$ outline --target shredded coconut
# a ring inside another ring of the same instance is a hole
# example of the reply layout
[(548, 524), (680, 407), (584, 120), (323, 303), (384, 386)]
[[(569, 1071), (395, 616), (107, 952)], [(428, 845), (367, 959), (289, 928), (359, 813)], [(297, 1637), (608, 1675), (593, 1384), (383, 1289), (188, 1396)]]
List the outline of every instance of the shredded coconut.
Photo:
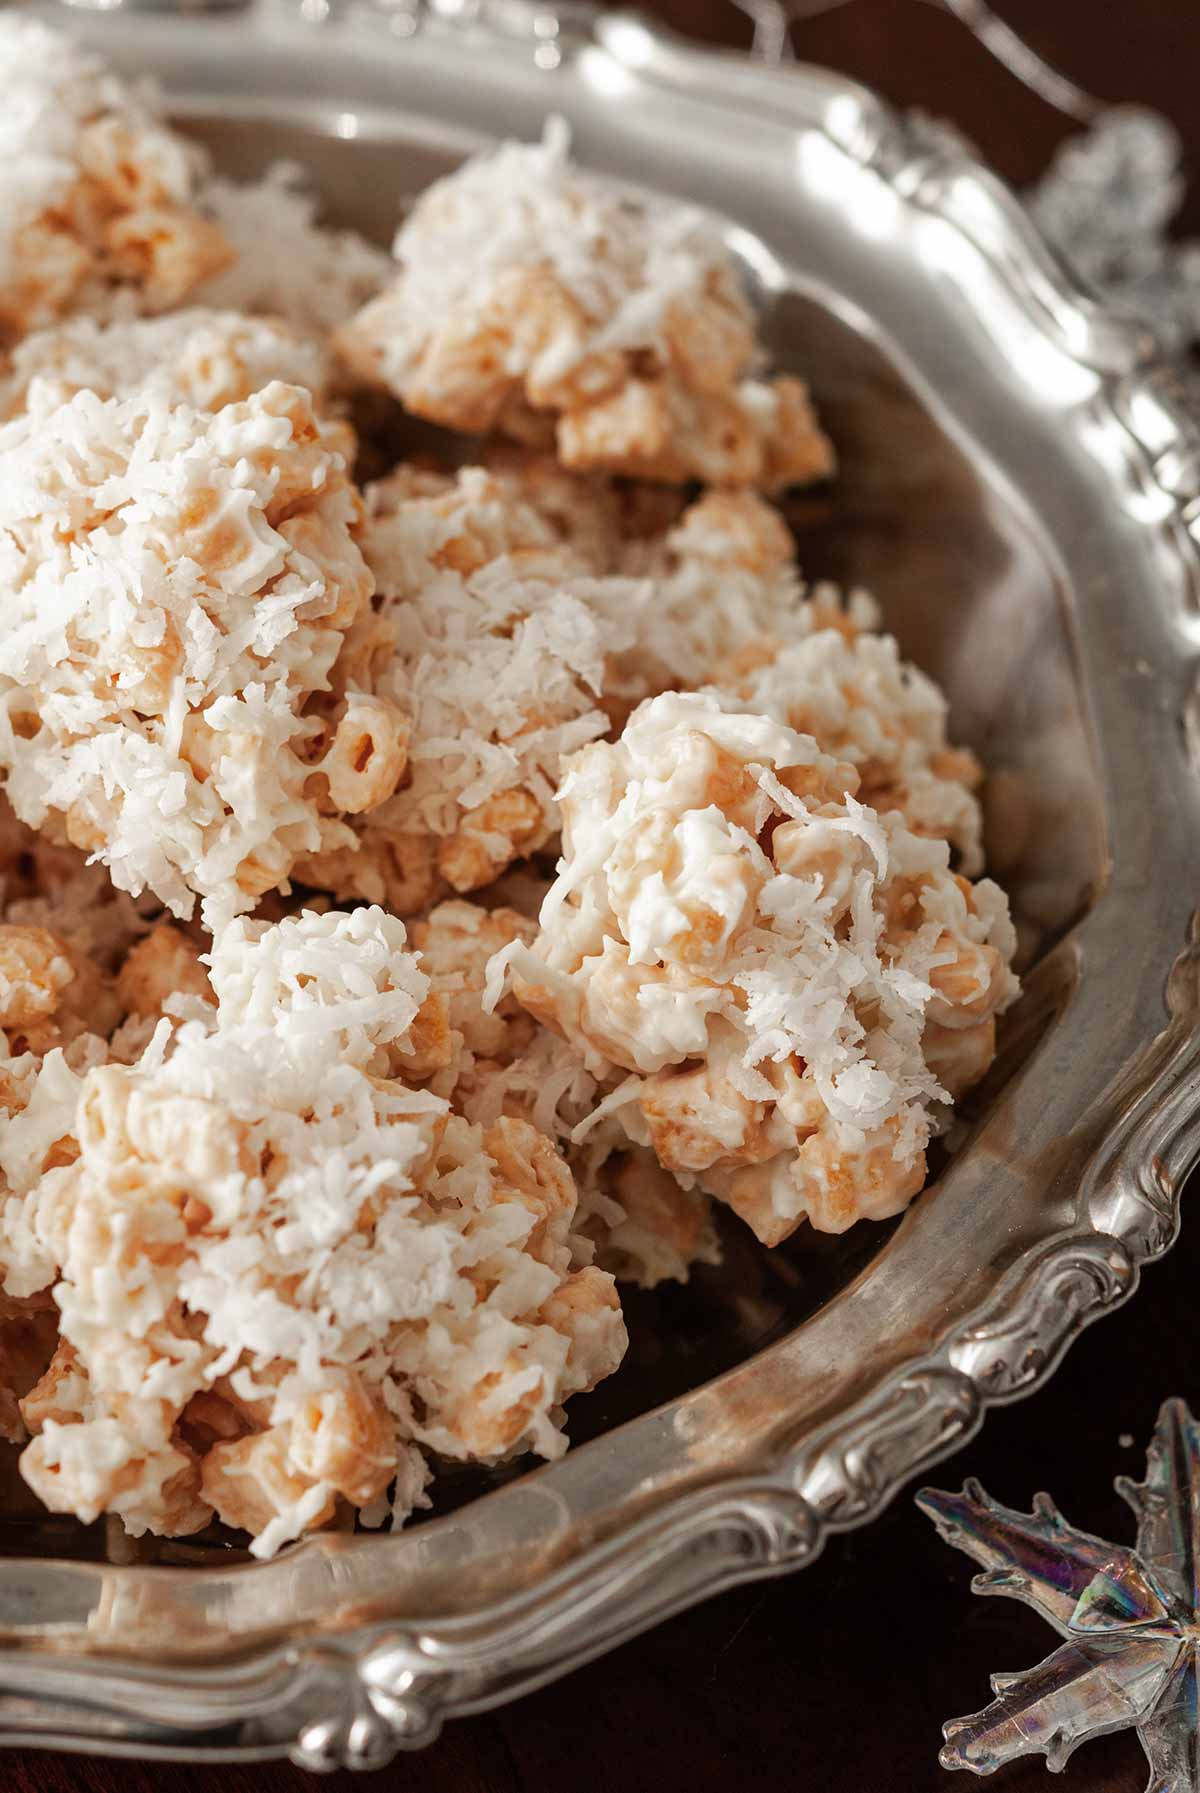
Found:
[(6, 372), (0, 375), (0, 417), (10, 417), (25, 408), (32, 381), (42, 383), (34, 407), (43, 413), (87, 388), (102, 398), (124, 397), (149, 384), (174, 403), (183, 403), (203, 411), (217, 411), (227, 404), (244, 401), (275, 380), (306, 388), (320, 404), (330, 381), (330, 361), (320, 341), (278, 321), (192, 307), (157, 318), (102, 322), (83, 316), (29, 336), (15, 349)]
[(317, 202), (309, 189), (306, 172), (292, 163), (275, 163), (260, 180), (239, 184), (216, 176), (206, 181), (199, 202), (233, 250), (232, 264), (204, 285), (197, 295), (206, 305), (285, 319), (303, 331), (325, 333), (344, 323), (379, 291), (391, 272), (390, 256), (353, 231), (325, 229), (317, 221)]

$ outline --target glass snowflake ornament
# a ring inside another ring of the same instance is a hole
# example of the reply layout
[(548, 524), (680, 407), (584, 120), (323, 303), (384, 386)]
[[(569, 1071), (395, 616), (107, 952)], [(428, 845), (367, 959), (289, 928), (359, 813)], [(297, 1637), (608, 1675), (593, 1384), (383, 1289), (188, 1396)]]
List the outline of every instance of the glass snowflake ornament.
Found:
[(942, 1766), (986, 1775), (1021, 1755), (1043, 1753), (1051, 1770), (1059, 1771), (1080, 1742), (1131, 1726), (1136, 1728), (1152, 1770), (1146, 1793), (1200, 1793), (1198, 1678), (1200, 1639), (1200, 1430), (1183, 1401), (1170, 1400), (1160, 1410), (1143, 1484), (1119, 1477), (1115, 1487), (1138, 1516), (1135, 1548), (1109, 1543), (1070, 1527), (1047, 1495), (1036, 1496), (1030, 1516), (997, 1505), (971, 1480), (958, 1495), (925, 1488), (915, 1498), (946, 1542), (967, 1553), (986, 1570), (971, 1583), (975, 1593), (1010, 1595), (1035, 1608), (1066, 1641), (1033, 1670), (991, 1677), (996, 1700), (983, 1711), (945, 1724)]
[(1200, 242), (1171, 240), (1168, 228), (1184, 197), (1181, 139), (1174, 128), (1162, 115), (1134, 105), (1101, 109), (1087, 132), (1068, 139), (1029, 198), (1030, 209), (1044, 233), (1074, 268), (1106, 301), (1147, 321), (1166, 349), (1180, 353), (1200, 338)]

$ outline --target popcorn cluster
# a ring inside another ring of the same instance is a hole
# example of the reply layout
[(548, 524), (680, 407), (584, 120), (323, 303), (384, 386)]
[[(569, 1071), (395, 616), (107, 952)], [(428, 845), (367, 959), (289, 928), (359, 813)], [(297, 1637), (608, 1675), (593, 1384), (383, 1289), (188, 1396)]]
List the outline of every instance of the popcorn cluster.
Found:
[[(264, 1557), (315, 1527), (406, 1521), (443, 1463), (562, 1452), (565, 1402), (617, 1369), (627, 1341), (615, 1279), (652, 1287), (719, 1263), (727, 1208), (773, 1246), (805, 1220), (827, 1232), (897, 1213), (923, 1185), (928, 1144), (994, 1058), (997, 1018), (1017, 993), (1008, 908), (983, 871), (976, 758), (949, 740), (945, 699), (881, 631), (874, 600), (803, 583), (790, 529), (764, 493), (830, 473), (834, 459), (799, 380), (768, 375), (734, 264), (715, 222), (690, 209), (621, 194), (569, 164), (562, 130), (473, 159), (418, 201), (389, 256), (325, 224), (300, 171), (279, 167), (249, 186), (214, 177), (156, 106), (67, 40), (7, 14), (0, 25), (0, 870), (0, 1430), (47, 1508), (175, 1537), (223, 1520)], [(488, 438), (417, 461), (396, 398), (410, 414)]]

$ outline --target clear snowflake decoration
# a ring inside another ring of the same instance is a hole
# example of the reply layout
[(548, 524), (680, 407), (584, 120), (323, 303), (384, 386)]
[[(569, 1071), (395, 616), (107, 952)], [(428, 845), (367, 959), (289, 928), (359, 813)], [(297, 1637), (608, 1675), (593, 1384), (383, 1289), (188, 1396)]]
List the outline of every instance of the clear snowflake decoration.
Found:
[[(1030, 208), (1047, 239), (1100, 297), (1151, 326), (1165, 349), (1179, 354), (1200, 343), (1200, 241), (1173, 241), (1167, 233), (1184, 195), (1179, 134), (1164, 116), (1145, 107), (1104, 105), (1042, 59), (984, 0), (926, 0), (957, 18), (987, 51), (1021, 83), (1063, 114), (1088, 127), (1063, 143), (1044, 176), (1027, 195)], [(792, 28), (846, 4), (848, 0), (733, 0), (754, 23), (754, 54), (769, 63), (782, 63), (793, 55)], [(964, 140), (952, 125), (921, 119), (918, 126), (927, 140), (951, 146)]]
[(1154, 329), (1167, 350), (1182, 351), (1200, 339), (1200, 242), (1169, 240), (1168, 229), (1183, 199), (1182, 146), (1177, 132), (1162, 115), (1144, 108), (1128, 106), (1104, 109), (1085, 133), (1068, 139), (1029, 198), (1031, 211), (1043, 232), (1078, 273), (1108, 301), (1140, 317)]
[(1146, 1793), (1197, 1793), (1200, 1783), (1200, 1430), (1183, 1401), (1170, 1400), (1160, 1412), (1142, 1485), (1120, 1476), (1115, 1487), (1138, 1516), (1135, 1548), (1109, 1543), (1070, 1527), (1047, 1495), (1037, 1495), (1030, 1516), (997, 1505), (971, 1480), (959, 1496), (926, 1488), (915, 1498), (945, 1541), (968, 1554), (986, 1570), (971, 1583), (975, 1593), (1010, 1595), (1038, 1611), (1067, 1641), (1031, 1671), (992, 1676), (995, 1702), (978, 1713), (945, 1724), (941, 1765), (985, 1775), (1020, 1756), (1043, 1753), (1051, 1771), (1059, 1771), (1080, 1742), (1134, 1726), (1152, 1769)]

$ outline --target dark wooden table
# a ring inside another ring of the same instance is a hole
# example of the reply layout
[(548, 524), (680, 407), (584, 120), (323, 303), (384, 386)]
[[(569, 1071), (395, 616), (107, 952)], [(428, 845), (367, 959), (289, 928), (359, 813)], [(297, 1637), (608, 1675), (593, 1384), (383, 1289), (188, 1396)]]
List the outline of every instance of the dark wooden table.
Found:
[[(989, 1673), (1031, 1665), (1053, 1645), (1051, 1631), (1013, 1601), (972, 1598), (967, 1560), (943, 1547), (905, 1493), (876, 1525), (833, 1542), (820, 1562), (797, 1578), (727, 1594), (512, 1708), (457, 1724), (423, 1756), (403, 1759), (365, 1784), (428, 1793), (569, 1793), (590, 1785), (610, 1793), (721, 1793), (751, 1785), (763, 1793), (938, 1793), (961, 1785), (937, 1766), (941, 1721), (987, 1703)], [(989, 1419), (984, 1433), (934, 1475), (944, 1487), (975, 1473), (997, 1497), (1023, 1507), (1045, 1486), (1073, 1521), (1112, 1539), (1131, 1536), (1132, 1517), (1111, 1489), (1114, 1473), (1142, 1471), (1143, 1451), (1162, 1398), (1178, 1393), (1200, 1408), (1195, 1311), (1200, 1232), (1185, 1228), (1183, 1239), (1123, 1311), (1084, 1336), (1046, 1390)], [(799, 52), (871, 83), (896, 101), (953, 118), (1013, 181), (1035, 176), (1066, 127), (997, 67), (955, 21), (914, 0), (856, 0), (796, 29)], [(1200, 121), (1195, 104), (1200, 28), (1195, 0), (1131, 0), (1107, 9), (1090, 0), (996, 0), (998, 10), (1044, 55), (1098, 96), (1154, 104), (1176, 120), (1197, 166), (1184, 224), (1200, 231)], [(28, 1754), (0, 1756), (0, 1790), (13, 1793), (293, 1793), (318, 1785), (287, 1766), (190, 1768)], [(1141, 1793), (1147, 1773), (1136, 1741), (1128, 1734), (1085, 1746), (1063, 1777), (1051, 1779), (1040, 1760), (1015, 1765), (988, 1784), (999, 1793)], [(649, 0), (650, 9), (697, 35), (734, 45), (749, 40), (747, 22), (721, 0)], [(324, 1782), (330, 1793), (365, 1785), (345, 1774)]]

